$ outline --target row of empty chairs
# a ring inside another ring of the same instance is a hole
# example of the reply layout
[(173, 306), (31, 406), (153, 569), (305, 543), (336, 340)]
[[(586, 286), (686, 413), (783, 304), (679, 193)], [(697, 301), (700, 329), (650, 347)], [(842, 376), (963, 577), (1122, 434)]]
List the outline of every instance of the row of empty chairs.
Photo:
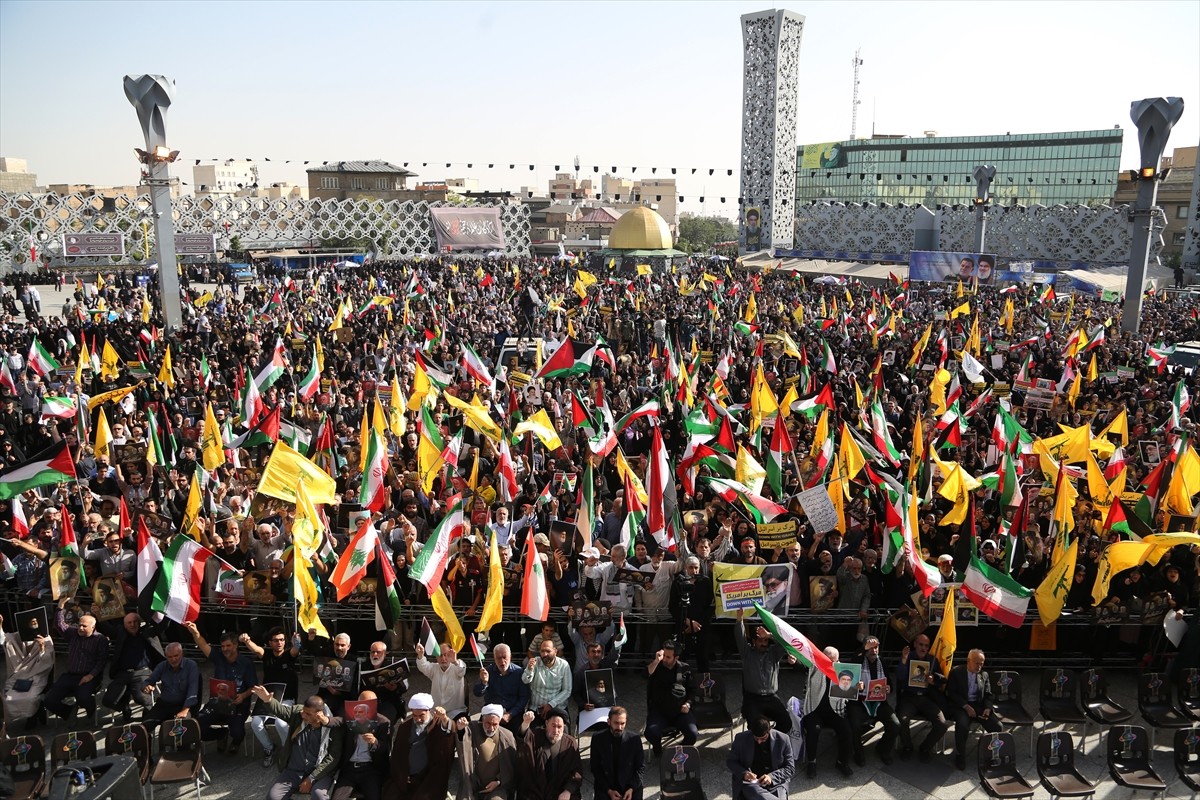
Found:
[[(1109, 775), (1117, 785), (1133, 790), (1165, 794), (1169, 784), (1152, 765), (1153, 746), (1146, 728), (1136, 725), (1119, 725), (1108, 730), (1106, 741), (1106, 758)], [(1054, 798), (1092, 797), (1096, 791), (1096, 784), (1083, 775), (1075, 764), (1074, 743), (1070, 733), (1056, 732), (1041, 733), (1037, 745), (1036, 769), (1039, 783)], [(1015, 741), (1010, 733), (989, 733), (980, 737), (977, 747), (980, 786), (991, 798), (1031, 798), (1037, 788), (1023, 776), (1017, 765)], [(1200, 754), (1196, 751), (1200, 742), (1200, 728), (1177, 729), (1174, 738), (1173, 759), (1177, 778), (1193, 792), (1200, 792)]]
[[(149, 787), (152, 800), (155, 784), (189, 783), (194, 785), (197, 800), (201, 798), (201, 784), (208, 780), (202, 764), (201, 733), (199, 723), (193, 718), (171, 720), (158, 728), (159, 759), (151, 765), (151, 744), (145, 726), (135, 723), (110, 727), (104, 733), (104, 748), (106, 756), (127, 755), (135, 760), (140, 786)], [(41, 737), (34, 735), (0, 739), (0, 762), (9, 767), (16, 788), (11, 800), (34, 800), (42, 795), (47, 787), (48, 778), (58, 767), (96, 758), (98, 746), (96, 735), (87, 730), (62, 733), (53, 738), (49, 754)]]

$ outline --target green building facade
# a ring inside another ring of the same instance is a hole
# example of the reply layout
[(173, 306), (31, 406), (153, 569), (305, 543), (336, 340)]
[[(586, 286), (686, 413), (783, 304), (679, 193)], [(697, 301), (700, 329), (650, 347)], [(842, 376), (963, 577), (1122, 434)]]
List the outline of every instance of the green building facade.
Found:
[(878, 138), (804, 145), (797, 149), (797, 206), (823, 201), (937, 206), (970, 205), (975, 197), (974, 167), (985, 164), (994, 165), (998, 171), (992, 185), (992, 203), (1007, 205), (1111, 205), (1117, 186), (1123, 131), (1116, 129), (1052, 133), (962, 137)]

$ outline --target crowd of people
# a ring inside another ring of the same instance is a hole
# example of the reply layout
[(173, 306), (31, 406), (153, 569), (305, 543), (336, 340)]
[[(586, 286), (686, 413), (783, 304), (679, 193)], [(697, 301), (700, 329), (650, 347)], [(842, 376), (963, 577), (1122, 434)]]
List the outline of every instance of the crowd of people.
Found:
[[(1039, 593), (1036, 619), (1112, 610), (1108, 637), (1059, 632), (1058, 643), (1099, 655), (1117, 645), (1145, 653), (1150, 632), (1136, 621), (1154, 609), (1188, 610), (1200, 594), (1194, 503), (1200, 484), (1195, 447), (1197, 374), (1172, 363), (1173, 345), (1200, 337), (1196, 302), (1185, 293), (1149, 293), (1137, 336), (1121, 331), (1121, 304), (1044, 285), (865, 284), (772, 271), (751, 274), (705, 258), (665, 267), (525, 259), (479, 261), (449, 257), (267, 274), (257, 284), (185, 287), (183, 329), (164, 331), (155, 287), (121, 274), (75, 276), (76, 292), (56, 315), (23, 283), (3, 295), (0, 322), (0, 564), (6, 577), (4, 719), (10, 730), (104, 707), (152, 727), (188, 717), (234, 753), (252, 735), (281, 772), (269, 796), (443, 797), (456, 757), (466, 795), (493, 798), (579, 798), (584, 774), (573, 726), (599, 707), (589, 769), (598, 799), (641, 798), (642, 748), (629, 715), (590, 677), (614, 668), (642, 670), (648, 686), (644, 736), (659, 759), (668, 733), (697, 742), (695, 704), (709, 699), (721, 657), (740, 659), (746, 729), (727, 753), (735, 797), (784, 797), (801, 749), (814, 776), (820, 730), (835, 731), (838, 771), (866, 763), (859, 731), (880, 721), (879, 760), (930, 752), (952, 723), (960, 768), (971, 723), (995, 729), (983, 650), (963, 646), (952, 670), (929, 656), (937, 584), (961, 584), (974, 562), (1038, 591), (1070, 556), (1069, 585), (1050, 616)], [(295, 494), (264, 489), (265, 474), (285, 446), (328, 475), (333, 491), (318, 507), (316, 548), (301, 545), (298, 526), (313, 524)], [(198, 599), (201, 616), (168, 603), (171, 554), (184, 537), (209, 554)], [(774, 618), (794, 624), (831, 664), (856, 664), (850, 691), (778, 635)], [(798, 709), (779, 698), (779, 669), (798, 660), (810, 674)], [(1111, 545), (1171, 529), (1173, 535), (1133, 562), (1115, 561)], [(1008, 650), (1028, 647), (1029, 626), (994, 628)], [(760, 614), (723, 584), (757, 579)], [(323, 663), (313, 696), (300, 694), (300, 663)], [(914, 718), (933, 723), (916, 751), (908, 730)], [(1186, 637), (1178, 658), (1200, 663), (1200, 646)], [(457, 655), (468, 646), (481, 649), (477, 674)], [(66, 644), (66, 666), (52, 675), (55, 639)], [(929, 664), (927, 682), (910, 681), (910, 660)], [(409, 693), (410, 662), (431, 690)], [(65, 475), (26, 485), (48, 462)]]

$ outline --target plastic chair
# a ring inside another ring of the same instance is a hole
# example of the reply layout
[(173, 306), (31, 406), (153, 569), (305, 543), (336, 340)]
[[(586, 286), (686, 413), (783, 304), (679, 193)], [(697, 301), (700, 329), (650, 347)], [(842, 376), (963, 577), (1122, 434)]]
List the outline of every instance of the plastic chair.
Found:
[(734, 725), (732, 715), (727, 707), (725, 683), (722, 675), (711, 673), (693, 673), (689, 690), (691, 713), (696, 721), (698, 730), (728, 730), (732, 747)]
[(980, 786), (989, 797), (998, 798), (1025, 798), (1034, 796), (1035, 789), (1021, 774), (1016, 765), (1016, 746), (1012, 734), (1002, 732), (982, 735), (977, 744), (977, 755)]
[(131, 755), (137, 762), (139, 773), (139, 781), (143, 787), (147, 785), (150, 776), (151, 748), (150, 739), (146, 728), (141, 722), (110, 727), (105, 732), (104, 740), (105, 754), (109, 756), (118, 755)]
[(1109, 729), (1106, 745), (1109, 774), (1118, 785), (1134, 790), (1161, 792), (1166, 793), (1166, 784), (1153, 768), (1150, 761), (1151, 746), (1148, 733), (1144, 727), (1132, 725), (1123, 725)]
[(1153, 750), (1156, 730), (1160, 728), (1171, 729), (1190, 728), (1194, 722), (1185, 712), (1173, 703), (1171, 687), (1162, 673), (1145, 673), (1138, 678), (1138, 706), (1140, 714), (1150, 726), (1150, 749)]
[(0, 763), (8, 768), (13, 780), (14, 788), (11, 800), (33, 800), (41, 795), (46, 785), (46, 757), (44, 741), (38, 736), (30, 735), (0, 740)]
[(159, 729), (159, 760), (152, 770), (149, 780), (153, 800), (153, 785), (186, 782), (194, 783), (197, 800), (200, 800), (202, 778), (206, 778), (202, 764), (201, 733), (199, 723), (190, 717), (166, 721)]
[[(1080, 688), (1083, 709), (1086, 716), (1101, 727), (1100, 736), (1102, 740), (1103, 729), (1128, 722), (1134, 715), (1133, 711), (1124, 707), (1111, 698), (1108, 691), (1107, 677), (1100, 669), (1089, 669), (1083, 673)], [(1081, 743), (1086, 753), (1086, 740)]]
[(56, 735), (52, 741), (49, 755), (50, 761), (50, 768), (52, 772), (59, 766), (73, 762), (97, 758), (97, 745), (95, 735), (89, 731), (73, 731)]
[(1181, 671), (1177, 688), (1178, 692), (1179, 706), (1185, 714), (1194, 720), (1200, 721), (1200, 669), (1188, 668)]
[(1034, 728), (1035, 720), (1032, 714), (1024, 708), (1022, 700), (1022, 686), (1020, 673), (1013, 671), (998, 671), (993, 682), (994, 690), (992, 708), (997, 720), (1007, 728), (1029, 727), (1030, 736), (1030, 753), (1032, 758), (1034, 750)]
[(1092, 797), (1095, 792), (1095, 785), (1081, 774), (1075, 763), (1074, 743), (1069, 733), (1056, 731), (1042, 734), (1038, 737), (1037, 748), (1036, 766), (1040, 784), (1053, 798), (1068, 797)]
[(698, 750), (693, 746), (677, 745), (664, 748), (660, 763), (660, 787), (659, 796), (665, 800), (708, 800), (701, 782), (700, 771), (701, 762)]
[(1200, 732), (1198, 728), (1178, 729), (1175, 734), (1173, 751), (1175, 768), (1177, 775), (1182, 782), (1195, 792), (1200, 792)]
[(1086, 738), (1089, 720), (1080, 707), (1077, 696), (1078, 678), (1074, 671), (1063, 669), (1053, 669), (1043, 671), (1039, 695), (1039, 712), (1044, 721), (1042, 732), (1046, 731), (1050, 724), (1069, 725), (1083, 725)]

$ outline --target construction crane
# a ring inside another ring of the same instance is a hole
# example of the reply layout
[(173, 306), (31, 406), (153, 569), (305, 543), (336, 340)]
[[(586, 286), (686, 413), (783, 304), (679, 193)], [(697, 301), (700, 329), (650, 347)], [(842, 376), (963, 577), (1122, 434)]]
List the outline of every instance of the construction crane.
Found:
[(861, 48), (856, 50), (853, 60), (853, 68), (854, 72), (853, 79), (852, 120), (850, 136), (850, 140), (856, 140), (857, 118), (857, 113), (860, 102), (859, 96), (860, 82), (860, 69), (864, 61), (860, 58)]

